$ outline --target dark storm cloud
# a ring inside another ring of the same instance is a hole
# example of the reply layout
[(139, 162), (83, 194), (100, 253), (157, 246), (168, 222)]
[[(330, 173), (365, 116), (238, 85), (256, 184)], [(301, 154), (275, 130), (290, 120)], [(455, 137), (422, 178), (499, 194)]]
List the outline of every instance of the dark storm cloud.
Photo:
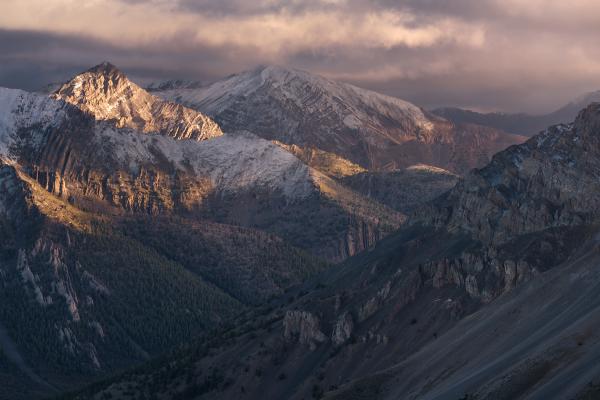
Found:
[(76, 74), (86, 70), (95, 65), (107, 60), (115, 64), (135, 80), (142, 84), (158, 80), (177, 78), (211, 81), (222, 77), (224, 73), (230, 74), (260, 63), (261, 59), (253, 57), (249, 49), (227, 49), (198, 45), (190, 45), (181, 37), (174, 37), (162, 42), (156, 42), (152, 45), (125, 47), (116, 46), (110, 43), (93, 38), (36, 31), (13, 31), (0, 29), (0, 86), (30, 90), (39, 90), (51, 83), (58, 83), (66, 81)]
[[(243, 0), (175, 0), (168, 3), (171, 9), (177, 9), (206, 15), (221, 16), (243, 16), (285, 12), (298, 13), (317, 10), (322, 11), (326, 9), (332, 10), (339, 6), (339, 2), (334, 1), (310, 0), (289, 0), (273, 1), (257, 0), (253, 1)], [(124, 3), (137, 4), (157, 5), (162, 2), (155, 0), (118, 0)]]
[(596, 39), (600, 33), (600, 4), (591, 0), (558, 1), (551, 0), (257, 0), (252, 2), (244, 0), (52, 0), (3, 0), (3, 12), (0, 16), (0, 85), (32, 89), (51, 81), (60, 81), (103, 60), (110, 60), (140, 82), (171, 78), (197, 79), (207, 81), (261, 64), (276, 63), (304, 69), (398, 96), (425, 106), (452, 105), (489, 109), (543, 111), (553, 108), (583, 92), (600, 88), (600, 51)]

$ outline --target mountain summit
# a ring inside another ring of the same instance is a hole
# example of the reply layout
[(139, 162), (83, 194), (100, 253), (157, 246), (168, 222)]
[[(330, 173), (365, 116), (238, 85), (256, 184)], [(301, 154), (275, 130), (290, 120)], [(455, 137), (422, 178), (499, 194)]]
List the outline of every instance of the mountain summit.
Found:
[(187, 139), (204, 140), (223, 135), (217, 124), (208, 117), (199, 112), (174, 103), (164, 101), (157, 97), (152, 95), (128, 79), (126, 75), (113, 65), (108, 62), (104, 62), (76, 76), (68, 82), (62, 85), (52, 96), (61, 99), (92, 115), (99, 120), (112, 120), (118, 128), (131, 128), (146, 133), (158, 133), (180, 139)]
[(380, 171), (401, 169), (415, 164), (424, 163), (462, 173), (473, 167), (484, 165), (492, 154), (525, 139), (496, 130), (466, 125), (456, 125), (433, 115), (406, 101), (295, 69), (276, 66), (266, 66), (231, 76), (202, 88), (179, 88), (154, 92), (160, 97), (181, 103), (210, 115), (227, 131), (248, 130), (267, 139), (305, 148), (316, 148), (342, 157), (367, 169)]

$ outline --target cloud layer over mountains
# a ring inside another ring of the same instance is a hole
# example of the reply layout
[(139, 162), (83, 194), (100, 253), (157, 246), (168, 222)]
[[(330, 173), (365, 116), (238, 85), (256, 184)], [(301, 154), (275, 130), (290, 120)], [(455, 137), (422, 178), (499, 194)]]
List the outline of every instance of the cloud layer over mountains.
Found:
[(447, 2), (429, 0), (377, 1), (351, 0), (265, 0), (250, 2), (239, 0), (210, 1), (206, 0), (79, 0), (4, 0), (0, 17), (0, 85), (32, 89), (54, 80), (62, 80), (88, 65), (107, 59), (123, 66), (126, 71), (144, 81), (170, 77), (197, 78), (207, 81), (260, 64), (289, 65), (386, 92), (426, 106), (451, 105), (504, 110), (546, 111), (583, 92), (600, 87), (600, 53), (595, 42), (600, 30), (600, 4), (591, 0), (575, 0), (567, 3), (555, 0), (459, 0)]

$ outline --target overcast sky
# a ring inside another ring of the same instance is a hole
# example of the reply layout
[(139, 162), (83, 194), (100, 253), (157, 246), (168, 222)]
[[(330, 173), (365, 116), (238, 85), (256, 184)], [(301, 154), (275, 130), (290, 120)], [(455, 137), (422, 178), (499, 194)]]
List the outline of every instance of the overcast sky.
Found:
[(35, 89), (53, 81), (61, 81), (104, 60), (110, 61), (139, 81), (175, 78), (198, 79), (206, 82), (262, 64), (288, 65), (397, 96), (426, 107), (450, 105), (489, 110), (542, 112), (551, 110), (585, 92), (600, 89), (600, 0), (218, 0), (0, 0), (0, 86)]

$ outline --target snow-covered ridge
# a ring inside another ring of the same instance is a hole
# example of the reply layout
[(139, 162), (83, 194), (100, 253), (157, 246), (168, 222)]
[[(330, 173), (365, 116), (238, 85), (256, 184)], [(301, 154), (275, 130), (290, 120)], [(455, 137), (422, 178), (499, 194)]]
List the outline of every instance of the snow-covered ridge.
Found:
[[(276, 66), (268, 66), (240, 73), (201, 88), (180, 88), (156, 92), (163, 98), (178, 102), (200, 110), (210, 115), (216, 115), (228, 108), (242, 96), (247, 96), (266, 86), (270, 86), (287, 100), (293, 102), (307, 113), (318, 112), (327, 112), (331, 106), (348, 127), (357, 128), (371, 117), (365, 110), (370, 108), (387, 115), (394, 115), (413, 119), (416, 124), (424, 129), (432, 129), (432, 124), (420, 108), (406, 101), (344, 83), (334, 81), (304, 71)], [(322, 95), (322, 99), (307, 98), (303, 95), (313, 96), (308, 90), (318, 89)]]
[(459, 173), (482, 166), (490, 156), (512, 144), (521, 142), (525, 138), (473, 125), (457, 125), (436, 116), (406, 101), (295, 69), (272, 66), (267, 66), (228, 77), (205, 87), (194, 89), (177, 89), (154, 92), (159, 96), (201, 111), (213, 117), (225, 131), (248, 130), (263, 138), (306, 148), (314, 148), (337, 155), (366, 169), (376, 171), (399, 170), (417, 163), (434, 165)]
[(98, 147), (115, 155), (118, 161), (134, 172), (141, 166), (153, 160), (157, 150), (182, 171), (191, 166), (197, 175), (209, 177), (216, 191), (222, 193), (233, 193), (250, 189), (262, 189), (272, 192), (278, 192), (291, 199), (307, 198), (315, 189), (311, 169), (294, 156), (273, 143), (248, 133), (227, 134), (207, 141), (177, 140), (160, 135), (139, 135), (137, 132), (125, 129), (116, 129), (106, 124), (101, 124), (97, 126), (96, 138)]
[[(182, 170), (186, 170), (191, 166), (199, 177), (208, 177), (217, 192), (230, 193), (251, 189), (263, 189), (273, 192), (278, 192), (289, 198), (303, 198), (314, 192), (315, 186), (310, 168), (293, 155), (274, 144), (249, 133), (239, 133), (217, 137), (207, 141), (181, 140), (158, 134), (143, 134), (135, 129), (117, 128), (111, 121), (97, 121), (94, 125), (94, 144), (99, 150), (105, 152), (104, 159), (118, 161), (113, 167), (118, 168), (118, 164), (135, 172), (140, 166), (152, 163), (156, 156), (156, 150), (160, 151), (169, 161)], [(69, 106), (60, 100), (43, 95), (20, 90), (0, 88), (0, 158), (6, 160), (13, 159), (10, 149), (17, 139), (16, 133), (19, 129), (41, 124), (45, 127), (57, 126), (65, 120)], [(28, 139), (28, 145), (43, 146), (47, 138), (41, 134), (43, 130), (37, 129), (31, 132), (41, 132)]]
[[(51, 99), (46, 96), (16, 89), (0, 88), (0, 157), (7, 159), (12, 157), (9, 153), (9, 148), (12, 143), (16, 131), (22, 128), (35, 125), (49, 126), (57, 124), (64, 116), (64, 103)], [(43, 138), (41, 136), (32, 138), (33, 142), (30, 144), (40, 145)]]

